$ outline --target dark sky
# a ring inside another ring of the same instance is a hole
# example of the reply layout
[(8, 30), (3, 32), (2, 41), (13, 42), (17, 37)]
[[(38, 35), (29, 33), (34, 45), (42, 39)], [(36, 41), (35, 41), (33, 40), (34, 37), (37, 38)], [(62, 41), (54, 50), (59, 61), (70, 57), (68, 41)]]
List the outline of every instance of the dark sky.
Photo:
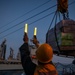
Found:
[[(48, 16), (44, 18), (41, 17), (43, 17), (55, 11), (56, 11), (57, 7), (55, 7), (44, 12), (38, 15), (35, 14), (37, 14), (46, 9), (54, 5), (56, 5), (57, 1), (55, 0), (0, 0), (0, 44), (6, 37), (7, 43), (6, 41), (7, 47), (7, 58), (8, 56), (10, 51), (10, 47), (12, 47), (14, 50), (14, 55), (16, 55), (18, 51), (19, 48), (23, 42), (22, 38), (23, 40), (24, 30), (24, 24), (28, 23), (28, 35), (30, 39), (34, 36), (33, 35), (34, 27), (37, 27), (37, 37), (40, 42), (40, 43), (44, 43), (46, 38), (46, 33), (48, 29), (54, 15), (54, 14)], [(75, 20), (75, 4), (69, 5), (69, 9), (68, 7), (69, 13), (69, 17), (74, 20)], [(74, 1), (75, 0), (69, 0), (68, 4), (69, 3), (70, 3)], [(42, 18), (41, 20), (37, 21), (35, 21), (39, 19)], [(33, 15), (37, 15), (34, 17), (31, 16), (35, 16)], [(58, 57), (53, 58), (55, 59)], [(60, 61), (59, 58), (58, 61)], [(52, 27), (54, 26), (53, 24)], [(41, 7), (38, 7), (39, 6)], [(37, 7), (39, 8), (36, 8)], [(34, 9), (35, 8), (37, 9)]]

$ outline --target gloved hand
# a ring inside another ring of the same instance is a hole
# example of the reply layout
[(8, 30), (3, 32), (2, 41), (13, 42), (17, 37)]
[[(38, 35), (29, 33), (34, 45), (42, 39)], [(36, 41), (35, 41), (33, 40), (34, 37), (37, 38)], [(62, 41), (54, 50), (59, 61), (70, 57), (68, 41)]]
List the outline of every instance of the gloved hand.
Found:
[(24, 43), (28, 43), (28, 39), (29, 41), (27, 33), (25, 33), (23, 39)]
[(30, 40), (32, 43), (36, 45), (37, 48), (39, 45), (39, 41), (38, 41), (36, 36), (34, 36), (32, 40)]
[(36, 44), (40, 42), (38, 41), (36, 36), (34, 36), (33, 39), (33, 44)]

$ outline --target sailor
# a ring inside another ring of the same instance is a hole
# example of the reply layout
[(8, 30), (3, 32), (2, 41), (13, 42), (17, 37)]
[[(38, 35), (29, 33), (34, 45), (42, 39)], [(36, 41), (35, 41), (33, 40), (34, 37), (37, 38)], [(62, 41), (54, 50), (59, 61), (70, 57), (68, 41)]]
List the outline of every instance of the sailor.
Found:
[(21, 56), (21, 60), (24, 71), (26, 75), (58, 75), (57, 71), (53, 63), (52, 64), (53, 51), (51, 46), (46, 43), (43, 44), (39, 46), (39, 42), (38, 42), (37, 38), (35, 38), (32, 40), (33, 44), (34, 44), (38, 47), (36, 53), (36, 57), (38, 61), (38, 65), (32, 62), (31, 57), (30, 59), (30, 54), (28, 40), (29, 40), (27, 35), (25, 33), (23, 40), (24, 41), (23, 45), (19, 48)]

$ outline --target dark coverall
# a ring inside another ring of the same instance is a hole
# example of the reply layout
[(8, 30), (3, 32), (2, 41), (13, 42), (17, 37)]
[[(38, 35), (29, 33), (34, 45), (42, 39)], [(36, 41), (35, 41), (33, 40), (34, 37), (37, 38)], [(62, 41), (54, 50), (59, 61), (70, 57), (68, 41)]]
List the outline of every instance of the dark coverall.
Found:
[(26, 75), (34, 75), (35, 67), (36, 69), (36, 64), (33, 63), (30, 57), (30, 54), (29, 47), (28, 43), (24, 43), (19, 49), (20, 50), (21, 58), (22, 65)]

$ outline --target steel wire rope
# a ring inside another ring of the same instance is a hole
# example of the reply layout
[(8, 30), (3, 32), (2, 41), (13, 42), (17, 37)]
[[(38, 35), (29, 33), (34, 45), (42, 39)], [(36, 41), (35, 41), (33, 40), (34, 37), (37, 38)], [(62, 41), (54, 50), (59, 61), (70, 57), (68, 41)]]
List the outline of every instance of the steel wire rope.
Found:
[[(52, 15), (55, 11), (51, 13), (41, 18), (40, 18), (37, 20), (30, 23), (28, 24), (30, 25), (40, 20), (45, 18), (50, 15)], [(1, 39), (12, 34), (13, 33), (14, 33), (22, 29), (24, 26), (22, 26), (22, 27), (12, 32), (7, 34), (4, 36), (0, 38)]]
[(55, 23), (54, 31), (56, 43), (57, 43), (57, 47), (59, 51), (58, 52), (59, 54), (60, 48), (58, 42), (56, 30), (57, 30), (56, 27), (57, 20), (58, 12), (57, 10), (56, 12)]
[(49, 0), (44, 3), (36, 7), (31, 10), (20, 16), (8, 23), (0, 27), (0, 29), (1, 29), (6, 26), (15, 21), (16, 20), (17, 20), (22, 17), (26, 15), (39, 8), (51, 1), (52, 0)]
[(39, 15), (45, 12), (46, 11), (47, 11), (52, 8), (56, 6), (57, 5), (54, 5), (50, 7), (34, 15), (30, 17), (25, 20), (22, 21), (15, 25), (11, 27), (6, 29), (7, 30), (4, 30), (1, 32), (0, 33), (1, 34), (13, 28), (26, 21), (37, 16), (38, 15)]

